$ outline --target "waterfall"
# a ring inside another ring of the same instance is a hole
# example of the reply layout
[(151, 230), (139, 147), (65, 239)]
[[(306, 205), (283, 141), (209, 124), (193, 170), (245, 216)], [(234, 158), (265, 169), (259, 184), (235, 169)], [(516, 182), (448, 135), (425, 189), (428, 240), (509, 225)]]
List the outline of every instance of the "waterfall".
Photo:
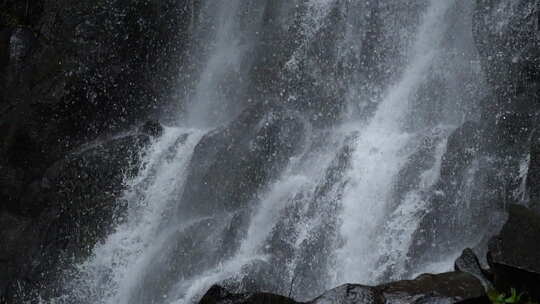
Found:
[(350, 182), (343, 200), (343, 217), (342, 234), (345, 238), (346, 244), (340, 251), (341, 259), (344, 263), (343, 270), (346, 281), (354, 281), (369, 282), (374, 276), (366, 270), (372, 267), (381, 253), (377, 252), (377, 240), (378, 228), (385, 225), (386, 218), (393, 180), (408, 158), (406, 146), (411, 139), (411, 134), (403, 131), (402, 121), (407, 112), (411, 95), (420, 84), (435, 56), (443, 35), (445, 25), (440, 23), (444, 18), (447, 11), (454, 3), (450, 1), (432, 1), (421, 22), (413, 47), (411, 58), (400, 79), (396, 85), (390, 87), (386, 96), (381, 102), (371, 121), (361, 129), (354, 155), (352, 157), (352, 166), (349, 178)]
[[(202, 3), (192, 30), (194, 75), (186, 98), (188, 119), (168, 129), (148, 149), (139, 176), (127, 181), (128, 189), (120, 200), (127, 202), (128, 210), (105, 241), (96, 245), (91, 256), (66, 274), (64, 286), (69, 292), (57, 302), (98, 303), (195, 303), (212, 284), (221, 283), (237, 291), (257, 290), (288, 294), (300, 300), (307, 300), (336, 285), (349, 282), (372, 284), (390, 279), (409, 278), (423, 269), (442, 271), (451, 269), (450, 256), (433, 256), (433, 260), (410, 262), (415, 235), (424, 216), (431, 213), (430, 192), (438, 182), (449, 135), (461, 124), (476, 117), (474, 101), (479, 94), (481, 74), (475, 63), (475, 52), (467, 25), (471, 16), (472, 4), (452, 0), (408, 1), (352, 1), (330, 0), (287, 1), (208, 1)], [(246, 177), (254, 167), (267, 173)], [(236, 193), (250, 188), (255, 193)], [(229, 185), (238, 186), (227, 193)]]
[(173, 203), (171, 196), (176, 192), (182, 190), (177, 187), (183, 183), (182, 174), (190, 160), (193, 149), (204, 133), (198, 130), (174, 128), (167, 128), (160, 139), (155, 141), (150, 148), (144, 160), (143, 169), (139, 175), (129, 182), (128, 190), (121, 199), (128, 202), (129, 213), (120, 222), (114, 232), (109, 236), (105, 242), (96, 246), (92, 255), (87, 261), (77, 266), (74, 275), (68, 276), (67, 288), (74, 291), (58, 301), (75, 301), (81, 303), (118, 303), (125, 302), (138, 277), (145, 267), (155, 250), (159, 250), (158, 244), (162, 243), (163, 223), (167, 221), (169, 212)]

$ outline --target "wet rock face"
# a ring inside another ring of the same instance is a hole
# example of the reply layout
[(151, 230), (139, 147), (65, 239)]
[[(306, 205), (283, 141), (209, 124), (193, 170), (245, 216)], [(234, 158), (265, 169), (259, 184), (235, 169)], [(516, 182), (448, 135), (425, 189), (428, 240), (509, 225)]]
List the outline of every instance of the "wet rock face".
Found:
[(540, 51), (538, 47), (540, 42), (540, 20), (539, 15), (540, 11), (539, 2), (535, 0), (477, 0), (477, 6), (473, 20), (473, 30), (478, 48), (483, 62), (483, 66), (489, 80), (495, 89), (506, 90), (503, 84), (512, 86), (516, 89), (526, 83), (537, 81), (540, 74)]
[(150, 120), (152, 121), (148, 121), (139, 128), (140, 132), (149, 136), (153, 136), (158, 137), (162, 135), (163, 133), (163, 126), (157, 121), (156, 121)]
[[(0, 277), (0, 297), (7, 296), (10, 304), (24, 299), (18, 296), (40, 293), (41, 290), (54, 293), (54, 281), (59, 273), (69, 265), (69, 261), (81, 259), (88, 255), (94, 244), (109, 233), (116, 215), (121, 214), (124, 206), (116, 201), (124, 188), (123, 182), (125, 177), (136, 175), (140, 165), (139, 154), (150, 141), (147, 135), (133, 134), (89, 145), (67, 156), (50, 167), (42, 177), (32, 182), (25, 190), (20, 200), (16, 203), (6, 205), (0, 214), (0, 263), (6, 270)], [(13, 294), (13, 286), (20, 283), (29, 289)]]
[(83, 144), (106, 134), (123, 131), (148, 119), (157, 113), (156, 107), (167, 103), (171, 91), (176, 88), (177, 60), (186, 51), (185, 38), (192, 10), (191, 1), (113, 1), (81, 2), (44, 0), (40, 1), (3, 1), (0, 6), (0, 165), (9, 174), (9, 192), (1, 198), (14, 203), (21, 198), (17, 195), (34, 180), (40, 177), (49, 166)]
[(37, 290), (35, 279), (46, 281), (45, 271), (54, 272), (60, 257), (68, 259), (86, 254), (96, 241), (106, 233), (115, 211), (111, 204), (121, 191), (124, 174), (134, 174), (138, 151), (148, 143), (149, 137), (161, 135), (161, 126), (149, 123), (136, 135), (108, 140), (105, 145), (87, 146), (90, 142), (126, 131), (157, 115), (157, 107), (168, 103), (172, 90), (176, 89), (178, 70), (187, 48), (188, 28), (196, 1), (156, 0), (75, 2), (60, 0), (0, 1), (0, 173), (0, 267), (7, 270), (0, 275), (0, 299), (9, 283), (24, 286)]
[(149, 303), (158, 301), (173, 291), (179, 275), (189, 278), (200, 274), (201, 269), (211, 269), (236, 252), (250, 221), (252, 202), (268, 184), (270, 180), (276, 177), (289, 163), (291, 158), (297, 154), (303, 146), (305, 131), (304, 123), (298, 115), (283, 108), (267, 104), (258, 104), (247, 109), (226, 126), (207, 133), (195, 147), (188, 169), (184, 186), (178, 198), (177, 213), (174, 220), (189, 223), (189, 228), (172, 231), (165, 235), (168, 246), (160, 252), (156, 262), (152, 264), (142, 278), (138, 290), (130, 299), (130, 303)]
[(196, 147), (190, 167), (184, 192), (181, 201), (191, 203), (179, 212), (184, 214), (207, 215), (212, 214), (217, 210), (235, 211), (243, 208), (271, 178), (287, 165), (291, 157), (297, 153), (302, 146), (305, 131), (303, 123), (298, 115), (283, 108), (260, 104), (247, 109), (225, 128), (218, 129), (206, 135)]
[(535, 123), (537, 114), (540, 109), (539, 97), (540, 63), (540, 2), (536, 0), (476, 0), (477, 5), (473, 18), (473, 31), (482, 66), (489, 84), (493, 92), (493, 96), (485, 100), (483, 106), (484, 114), (488, 121), (495, 122), (489, 128), (497, 133), (498, 141), (503, 145), (523, 143), (532, 130)]
[(488, 259), (494, 275), (494, 282), (497, 289), (505, 291), (511, 288), (522, 291), (527, 291), (532, 298), (540, 299), (540, 294), (538, 287), (538, 282), (540, 282), (540, 261), (539, 257), (540, 247), (540, 215), (532, 210), (522, 206), (512, 204), (509, 208), (509, 218), (499, 235), (493, 238), (489, 245)]
[(446, 152), (443, 156), (440, 174), (444, 184), (444, 187), (449, 189), (442, 190), (452, 193), (454, 189), (458, 184), (463, 171), (470, 165), (474, 157), (478, 151), (481, 144), (480, 124), (473, 122), (466, 122), (451, 134), (448, 139)]

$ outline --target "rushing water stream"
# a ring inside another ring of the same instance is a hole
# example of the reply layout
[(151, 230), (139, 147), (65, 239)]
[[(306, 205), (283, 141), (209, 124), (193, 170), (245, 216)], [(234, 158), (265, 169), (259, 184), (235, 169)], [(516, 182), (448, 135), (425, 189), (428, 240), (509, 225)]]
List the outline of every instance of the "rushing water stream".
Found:
[[(430, 190), (437, 183), (448, 135), (464, 121), (476, 119), (475, 102), (481, 93), (481, 78), (470, 31), (471, 1), (444, 0), (360, 1), (323, 0), (294, 1), (202, 0), (199, 16), (193, 24), (193, 63), (198, 73), (186, 98), (189, 102), (187, 119), (177, 126), (168, 128), (148, 149), (140, 175), (127, 182), (129, 186), (122, 199), (128, 203), (128, 211), (108, 238), (96, 246), (91, 257), (66, 278), (71, 292), (63, 298), (83, 303), (190, 303), (197, 300), (213, 283), (221, 283), (237, 290), (263, 290), (290, 295), (301, 300), (309, 299), (345, 281), (372, 284), (386, 280), (410, 277), (424, 270), (441, 271), (450, 269), (452, 259), (460, 250), (413, 263), (410, 254), (416, 232), (423, 217), (431, 212), (429, 201)], [(268, 99), (269, 103), (276, 99), (302, 122), (302, 146), (266, 185), (253, 194), (249, 204), (232, 210), (213, 209), (199, 213), (190, 211), (202, 202), (182, 200), (185, 185), (191, 182), (188, 173), (197, 146), (212, 128), (224, 126), (248, 106)], [(473, 247), (473, 242), (456, 234), (455, 241)], [(323, 123), (334, 108), (341, 109), (332, 114), (333, 123)]]

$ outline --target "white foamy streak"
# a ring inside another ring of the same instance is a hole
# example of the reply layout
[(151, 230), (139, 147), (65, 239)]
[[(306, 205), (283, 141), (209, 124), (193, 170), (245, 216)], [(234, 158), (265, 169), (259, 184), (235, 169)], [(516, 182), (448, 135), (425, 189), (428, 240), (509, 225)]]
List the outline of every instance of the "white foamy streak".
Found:
[(338, 264), (339, 282), (370, 282), (372, 278), (370, 274), (379, 255), (375, 249), (377, 228), (384, 222), (386, 209), (394, 178), (408, 156), (402, 150), (411, 137), (401, 130), (401, 123), (408, 113), (410, 97), (421, 83), (436, 54), (446, 25), (440, 23), (454, 1), (444, 0), (432, 0), (420, 26), (411, 52), (412, 56), (399, 82), (389, 89), (386, 96), (379, 106), (371, 122), (363, 128), (359, 128), (360, 134), (353, 157), (348, 186), (344, 195), (341, 233), (345, 240), (345, 244), (338, 252)]
[[(95, 247), (92, 257), (79, 266), (78, 278), (72, 283), (82, 289), (80, 293), (74, 296), (93, 303), (125, 303), (129, 298), (128, 294), (139, 278), (138, 274), (141, 268), (141, 262), (149, 252), (158, 231), (158, 227), (162, 220), (169, 201), (170, 196), (183, 182), (181, 178), (191, 157), (193, 150), (203, 133), (199, 131), (171, 128), (166, 128), (164, 134), (157, 142), (153, 143), (144, 161), (144, 167), (138, 176), (129, 183), (129, 190), (125, 193), (124, 198), (128, 204), (128, 212), (125, 222), (117, 227), (115, 231), (102, 243)], [(185, 133), (189, 134), (187, 140), (176, 149), (177, 140)], [(171, 158), (169, 153), (176, 153)]]
[[(427, 207), (427, 203), (422, 193), (429, 190), (439, 178), (441, 165), (442, 161), (442, 157), (446, 151), (447, 140), (443, 140), (437, 147), (435, 154), (435, 164), (429, 169), (422, 173), (420, 182), (418, 188), (407, 193), (403, 202), (390, 215), (382, 233), (377, 240), (380, 245), (378, 253), (379, 257), (385, 257), (385, 262), (378, 265), (377, 270), (374, 272), (378, 274), (384, 273), (387, 269), (392, 269), (391, 279), (397, 280), (402, 278), (402, 275), (406, 272), (407, 254), (410, 247), (413, 235), (420, 223), (424, 211)], [(448, 270), (446, 263), (442, 267)]]

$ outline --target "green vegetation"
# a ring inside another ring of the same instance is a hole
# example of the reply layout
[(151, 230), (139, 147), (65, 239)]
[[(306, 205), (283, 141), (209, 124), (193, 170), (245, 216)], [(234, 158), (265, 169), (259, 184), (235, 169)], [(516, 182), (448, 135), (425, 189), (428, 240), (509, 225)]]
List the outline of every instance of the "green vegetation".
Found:
[(499, 293), (498, 291), (494, 290), (493, 290), (487, 293), (492, 303), (497, 304), (507, 304), (520, 303), (523, 294), (522, 293), (518, 294), (515, 288), (511, 288), (511, 293), (508, 297), (505, 293)]
[(517, 290), (515, 288), (511, 288), (510, 294), (508, 296), (506, 293), (495, 290), (491, 290), (487, 293), (490, 300), (493, 304), (539, 304), (536, 302), (534, 302), (524, 297), (525, 293), (522, 292), (518, 294)]

